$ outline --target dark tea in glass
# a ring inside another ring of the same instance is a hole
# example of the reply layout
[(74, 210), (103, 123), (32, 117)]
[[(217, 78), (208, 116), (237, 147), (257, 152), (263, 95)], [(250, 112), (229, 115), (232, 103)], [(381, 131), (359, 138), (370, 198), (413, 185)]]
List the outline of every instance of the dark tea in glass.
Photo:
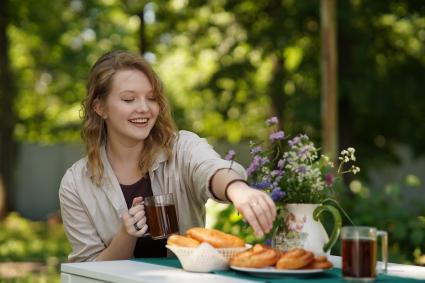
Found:
[(382, 236), (382, 257), (384, 265), (383, 271), (386, 271), (387, 261), (387, 233), (384, 231), (377, 231), (375, 227), (352, 226), (342, 227), (341, 235), (342, 251), (341, 250), (342, 262), (342, 275), (345, 280), (366, 281), (372, 281), (376, 279), (377, 273), (377, 238)]
[(179, 229), (178, 227), (178, 223), (174, 201), (172, 193), (165, 195), (158, 195), (154, 196), (146, 197), (144, 201), (148, 227), (150, 236), (154, 239), (160, 239), (165, 238), (174, 233), (178, 233)]
[(371, 279), (376, 277), (376, 241), (368, 239), (343, 239), (342, 242), (342, 259), (343, 257), (342, 267), (343, 277), (361, 278), (371, 278)]

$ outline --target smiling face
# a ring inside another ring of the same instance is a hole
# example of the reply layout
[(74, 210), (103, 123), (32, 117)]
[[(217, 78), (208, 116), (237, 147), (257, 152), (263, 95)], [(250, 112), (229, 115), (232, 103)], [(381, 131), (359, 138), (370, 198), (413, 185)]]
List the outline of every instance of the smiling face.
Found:
[(148, 137), (158, 117), (160, 108), (151, 84), (148, 78), (143, 72), (134, 69), (118, 71), (113, 77), (111, 90), (106, 97), (105, 101), (96, 101), (95, 106), (96, 112), (105, 119), (107, 130), (107, 136), (108, 140), (113, 140), (127, 146), (132, 146), (142, 143)]

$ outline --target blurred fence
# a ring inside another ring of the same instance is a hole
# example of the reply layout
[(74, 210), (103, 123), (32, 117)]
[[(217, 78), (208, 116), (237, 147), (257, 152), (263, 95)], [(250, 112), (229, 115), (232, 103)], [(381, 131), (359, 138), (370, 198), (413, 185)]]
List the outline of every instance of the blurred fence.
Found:
[(84, 155), (84, 150), (82, 144), (60, 144), (52, 145), (22, 144), (20, 148), (15, 176), (15, 189), (11, 191), (13, 202), (10, 206), (21, 215), (26, 218), (33, 220), (46, 220), (47, 216), (58, 211), (59, 207), (58, 194), (59, 185), (62, 177), (67, 169), (76, 161)]

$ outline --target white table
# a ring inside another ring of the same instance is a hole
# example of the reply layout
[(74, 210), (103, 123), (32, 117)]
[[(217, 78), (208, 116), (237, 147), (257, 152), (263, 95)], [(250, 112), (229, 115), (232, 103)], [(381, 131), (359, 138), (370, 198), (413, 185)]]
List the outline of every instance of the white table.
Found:
[[(205, 283), (213, 282), (228, 283), (249, 283), (254, 281), (240, 279), (208, 273), (194, 273), (175, 268), (127, 260), (120, 261), (89, 262), (83, 263), (66, 263), (61, 265), (61, 283), (89, 283), (100, 282), (123, 283), (181, 283), (188, 283), (192, 282)], [(425, 267), (389, 263), (388, 274), (403, 277), (413, 278), (425, 280)], [(341, 267), (341, 258), (338, 256), (331, 256), (330, 259), (336, 267)]]

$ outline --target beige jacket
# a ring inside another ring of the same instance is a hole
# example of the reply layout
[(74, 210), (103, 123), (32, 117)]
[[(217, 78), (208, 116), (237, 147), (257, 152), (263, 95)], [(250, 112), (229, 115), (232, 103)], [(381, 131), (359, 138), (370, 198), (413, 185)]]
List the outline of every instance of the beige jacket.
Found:
[[(60, 185), (59, 195), (61, 210), (65, 231), (72, 247), (72, 251), (68, 258), (70, 262), (89, 261), (95, 260), (98, 254), (108, 246), (117, 232), (121, 223), (120, 215), (128, 210), (119, 184), (106, 155), (105, 147), (101, 148), (101, 157), (104, 167), (104, 176), (101, 186), (96, 186), (91, 180), (86, 157), (78, 161), (65, 173)], [(188, 131), (179, 131), (179, 137), (173, 147), (172, 159), (167, 161), (164, 153), (159, 153), (149, 173), (152, 189), (154, 195), (169, 193), (174, 193), (180, 233), (184, 233), (190, 227), (205, 225), (205, 204), (208, 198), (213, 198), (208, 188), (210, 179), (216, 171), (230, 166), (230, 162), (222, 159), (205, 140)], [(232, 168), (246, 179), (246, 174), (243, 167), (234, 162)]]

